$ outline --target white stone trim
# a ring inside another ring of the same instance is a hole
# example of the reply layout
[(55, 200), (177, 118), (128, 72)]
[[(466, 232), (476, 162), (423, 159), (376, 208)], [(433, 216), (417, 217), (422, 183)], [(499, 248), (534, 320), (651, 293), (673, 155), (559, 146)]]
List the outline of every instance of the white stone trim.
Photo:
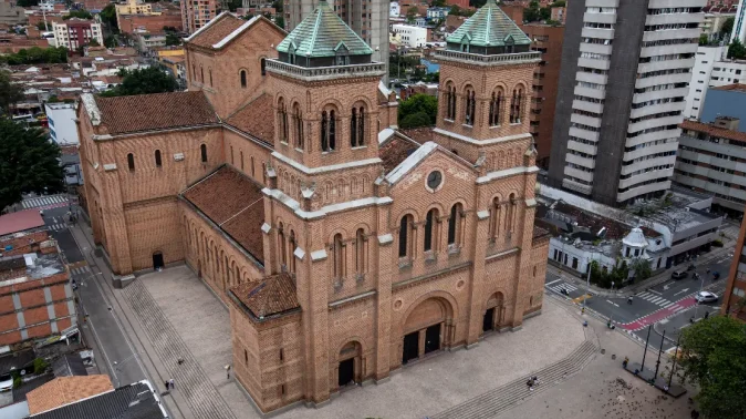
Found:
[(217, 49), (224, 47), (228, 43), (240, 35), (243, 31), (247, 29), (251, 26), (258, 20), (259, 20), (261, 15), (258, 15), (243, 24), (221, 40), (217, 43), (212, 45), (212, 48)]
[(481, 177), (477, 178), (476, 184), (481, 184), (488, 183), (495, 180), (507, 177), (509, 177), (521, 174), (528, 174), (537, 173), (540, 169), (536, 166), (532, 166), (528, 167), (524, 166), (519, 166), (513, 168), (497, 171), (491, 172)]
[(114, 137), (112, 135), (108, 134), (93, 134), (91, 138), (92, 138), (93, 141), (103, 141), (112, 140)]
[(519, 140), (526, 139), (533, 139), (532, 135), (529, 133), (518, 134), (514, 135), (495, 138), (483, 140), (475, 140), (471, 138), (458, 134), (445, 130), (438, 128), (434, 128), (433, 132), (452, 138), (472, 144), (477, 145), (483, 145), (494, 144)]
[(287, 206), (290, 209), (299, 217), (305, 220), (319, 218), (334, 213), (354, 209), (361, 208), (373, 205), (379, 206), (386, 205), (393, 203), (392, 197), (370, 197), (324, 206), (315, 211), (306, 211), (302, 209), (300, 203), (287, 195), (283, 192), (277, 189), (263, 188), (262, 193), (275, 199)]
[(109, 164), (105, 164), (103, 165), (104, 171), (113, 171), (117, 170), (117, 166), (115, 163), (111, 163)]
[(346, 163), (323, 166), (314, 168), (310, 168), (291, 159), (275, 151), (272, 156), (283, 162), (308, 175), (319, 174), (338, 170), (361, 167), (369, 165), (382, 163), (382, 160), (378, 157), (369, 159), (350, 162)]
[(97, 105), (94, 95), (90, 93), (84, 93), (81, 95), (81, 99), (90, 119), (93, 126), (99, 126), (101, 122), (101, 114), (100, 110)]
[(174, 161), (175, 161), (179, 162), (184, 160), (185, 158), (184, 153), (176, 153), (173, 155)]
[(265, 222), (265, 224), (264, 222), (261, 228), (261, 231), (266, 234), (270, 234), (269, 233), (271, 230), (271, 225)]
[(437, 149), (438, 145), (433, 142), (426, 142), (411, 154), (397, 166), (386, 176), (386, 180), (392, 185), (399, 181), (408, 173), (412, 170), (422, 161), (433, 152)]
[(379, 244), (383, 246), (383, 245), (387, 245), (393, 243), (393, 235), (391, 234), (385, 234), (378, 236), (378, 238)]
[(186, 43), (192, 40), (197, 36), (208, 28), (212, 26), (215, 22), (219, 21), (225, 15), (230, 14), (230, 12), (226, 11), (225, 11), (220, 14), (210, 21), (204, 26), (185, 39)]
[(526, 206), (530, 208), (532, 207), (536, 207), (537, 206), (537, 202), (536, 199), (532, 198), (525, 200), (526, 204)]
[(315, 262), (324, 260), (327, 258), (327, 254), (325, 249), (315, 251), (311, 252), (311, 260)]
[(479, 220), (483, 220), (489, 218), (489, 216), (490, 214), (488, 210), (477, 211), (477, 216)]
[(388, 99), (388, 97), (392, 92), (391, 90), (387, 88), (383, 82), (384, 81), (379, 81), (378, 88), (381, 93)]
[(303, 260), (304, 256), (305, 256), (305, 252), (302, 248), (298, 247), (297, 247), (293, 253), (295, 257), (299, 259), (299, 260)]
[(384, 129), (378, 133), (378, 141), (379, 145), (381, 144), (390, 138), (395, 134), (394, 130), (390, 128), (386, 128)]

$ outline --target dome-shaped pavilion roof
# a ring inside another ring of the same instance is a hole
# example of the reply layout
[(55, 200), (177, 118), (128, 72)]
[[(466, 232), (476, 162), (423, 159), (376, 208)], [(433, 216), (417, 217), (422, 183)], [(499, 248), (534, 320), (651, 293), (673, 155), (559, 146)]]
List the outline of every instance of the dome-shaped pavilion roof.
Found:
[(496, 0), (487, 0), (484, 6), (479, 9), (452, 34), (445, 39), (449, 43), (463, 43), (465, 38), (471, 46), (490, 47), (496, 47), (510, 45), (530, 45), (532, 41), (518, 26), (515, 22), (508, 17), (499, 7)]

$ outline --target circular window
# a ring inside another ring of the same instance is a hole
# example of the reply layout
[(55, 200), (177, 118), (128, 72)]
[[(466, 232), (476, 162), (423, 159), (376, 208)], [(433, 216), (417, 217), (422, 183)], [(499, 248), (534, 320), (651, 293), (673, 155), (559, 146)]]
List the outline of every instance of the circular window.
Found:
[(433, 171), (428, 175), (427, 180), (427, 185), (431, 190), (435, 190), (442, 184), (443, 176), (441, 172), (439, 171)]

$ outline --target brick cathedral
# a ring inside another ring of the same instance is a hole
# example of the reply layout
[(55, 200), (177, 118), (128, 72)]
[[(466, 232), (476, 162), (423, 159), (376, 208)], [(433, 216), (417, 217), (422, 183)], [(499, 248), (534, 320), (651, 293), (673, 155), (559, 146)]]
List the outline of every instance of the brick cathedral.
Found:
[(437, 127), (408, 135), (397, 130), (397, 101), (381, 82), (386, 66), (372, 60), (374, 51), (322, 1), (289, 35), (262, 16), (245, 22), (225, 12), (186, 40), (189, 92), (106, 98), (85, 94), (77, 112), (87, 201), (96, 240), (116, 273), (123, 276), (184, 262), (230, 307), (234, 375), (264, 413), (300, 401), (316, 405), (352, 383), (384, 382), (392, 371), (440, 351), (474, 346), (489, 333), (520, 329), (524, 318), (541, 313), (548, 236), (533, 225), (537, 166), (528, 123), (532, 75), (540, 54), (529, 50), (530, 40), (491, 0), (447, 39), (447, 48), (437, 54), (441, 67)]

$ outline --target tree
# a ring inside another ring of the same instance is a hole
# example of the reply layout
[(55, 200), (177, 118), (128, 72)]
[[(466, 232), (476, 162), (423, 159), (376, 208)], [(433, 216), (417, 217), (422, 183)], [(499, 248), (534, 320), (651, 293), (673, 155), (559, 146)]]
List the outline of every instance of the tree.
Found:
[(114, 48), (118, 46), (118, 40), (116, 36), (114, 35), (108, 35), (104, 40), (104, 45), (108, 48)]
[(112, 33), (118, 33), (119, 31), (116, 14), (116, 11), (114, 3), (109, 3), (100, 13), (99, 15), (101, 19), (109, 28)]
[(87, 19), (92, 19), (93, 17), (91, 13), (84, 9), (79, 9), (81, 10), (70, 10), (69, 14), (63, 17), (63, 20), (67, 20), (72, 18)]
[(727, 58), (742, 59), (746, 58), (746, 48), (737, 37), (729, 46), (727, 54)]
[(284, 17), (280, 16), (276, 17), (276, 18), (274, 23), (278, 26), (283, 29), (285, 29), (285, 26)]
[(707, 45), (709, 42), (709, 38), (707, 34), (701, 34), (699, 37), (699, 44), (700, 46)]
[(51, 193), (63, 191), (63, 173), (59, 162), (60, 150), (58, 146), (47, 139), (44, 133), (40, 130), (35, 128), (27, 129), (22, 125), (7, 119), (0, 119), (0, 153), (3, 157), (0, 161), (0, 210), (23, 200), (22, 194), (31, 192), (38, 193)]
[(416, 6), (412, 6), (407, 10), (406, 17), (408, 22), (413, 22), (418, 13), (418, 10)]
[(407, 129), (431, 125), (430, 118), (427, 113), (423, 112), (418, 112), (407, 116), (399, 120), (399, 126), (403, 129)]
[(181, 45), (182, 41), (180, 37), (174, 32), (166, 32), (166, 39), (165, 41), (167, 46), (170, 46)]
[(723, 39), (729, 39), (731, 35), (733, 29), (734, 23), (734, 17), (728, 17), (724, 22), (721, 27), (720, 32), (720, 38)]
[[(47, 24), (45, 25), (45, 22), (41, 21), (36, 24), (37, 29), (41, 31), (46, 31), (51, 29), (52, 27), (52, 25), (51, 24)], [(47, 25), (50, 27), (48, 28), (47, 29)]]
[(681, 337), (681, 352), (683, 356), (679, 362), (685, 377), (699, 386), (700, 391), (696, 398), (703, 416), (711, 418), (726, 419), (746, 418), (746, 358), (746, 325), (730, 317), (715, 316), (698, 322), (683, 330)]
[(0, 70), (0, 108), (7, 116), (10, 112), (10, 108), (24, 98), (23, 89), (20, 85), (12, 83), (10, 72), (2, 70)]
[(240, 8), (244, 5), (242, 5), (242, 0), (227, 0), (227, 4), (229, 11), (234, 12), (239, 8)]
[(99, 42), (94, 38), (91, 38), (88, 44), (88, 46), (94, 47), (101, 46)]
[(154, 67), (132, 70), (122, 70), (119, 75), (123, 77), (122, 83), (110, 90), (100, 95), (107, 97), (157, 93), (170, 92), (177, 90), (178, 84), (174, 77)]
[(532, 0), (529, 4), (528, 8), (524, 8), (523, 13), (523, 20), (527, 22), (532, 22), (540, 20), (540, 6), (538, 0)]
[(17, 6), (27, 8), (31, 7), (38, 6), (39, 2), (39, 0), (17, 0), (16, 3)]
[(419, 93), (411, 96), (399, 104), (398, 111), (398, 118), (401, 124), (408, 116), (423, 112), (428, 118), (427, 125), (431, 125), (435, 123), (437, 114), (437, 100), (435, 97), (425, 94)]
[(272, 4), (272, 6), (275, 10), (278, 15), (282, 13), (283, 11), (283, 6), (284, 0), (275, 0)]
[(645, 259), (637, 258), (632, 264), (632, 268), (634, 271), (634, 275), (637, 281), (644, 280), (650, 278), (652, 275), (652, 269), (651, 264), (649, 260)]
[(8, 54), (0, 58), (0, 61), (3, 61), (10, 65), (46, 63), (63, 63), (67, 62), (67, 49), (63, 47), (51, 47), (44, 49), (37, 47), (33, 47), (29, 49), (21, 49), (18, 53), (12, 54)]

